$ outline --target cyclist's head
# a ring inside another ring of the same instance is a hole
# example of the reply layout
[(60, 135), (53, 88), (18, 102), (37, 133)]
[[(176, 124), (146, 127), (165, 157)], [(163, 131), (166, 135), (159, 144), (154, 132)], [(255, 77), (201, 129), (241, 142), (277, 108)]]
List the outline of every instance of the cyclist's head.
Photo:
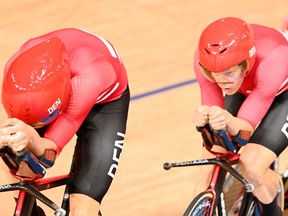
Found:
[(65, 47), (62, 41), (58, 38), (54, 37), (39, 44), (25, 51), (15, 58), (11, 64), (5, 68), (4, 78), (2, 88), (2, 103), (9, 117), (15, 117), (29, 124), (40, 127), (54, 120), (63, 109), (67, 103), (70, 92), (70, 69), (68, 61), (68, 55)]
[(198, 51), (199, 63), (207, 78), (209, 78), (209, 72), (222, 72), (242, 63), (242, 65), (245, 60), (247, 64), (247, 72), (253, 67), (255, 60), (255, 54), (256, 50), (255, 45), (255, 41), (252, 29), (246, 22), (240, 19), (232, 17), (227, 17), (215, 21), (206, 27), (202, 33), (199, 42), (198, 47)]

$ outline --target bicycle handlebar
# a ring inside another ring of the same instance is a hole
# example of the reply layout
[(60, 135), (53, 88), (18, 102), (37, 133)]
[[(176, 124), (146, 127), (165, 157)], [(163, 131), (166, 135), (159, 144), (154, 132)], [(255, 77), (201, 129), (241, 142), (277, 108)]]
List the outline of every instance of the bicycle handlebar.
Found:
[(215, 135), (220, 137), (220, 140), (222, 137), (222, 140), (224, 143), (227, 150), (235, 154), (238, 150), (236, 145), (235, 147), (235, 145), (232, 141), (232, 139), (230, 135), (227, 130), (223, 130), (225, 129), (221, 130), (213, 130), (213, 132)]
[[(23, 170), (24, 167), (28, 167), (36, 176), (33, 176), (34, 179), (37, 176), (39, 176), (39, 178), (43, 178), (45, 176), (46, 172), (46, 168), (41, 164), (39, 160), (32, 152), (25, 150), (24, 151), (16, 152), (15, 155), (16, 157), (19, 161), (20, 162), (18, 172), (15, 174), (22, 176), (23, 176), (27, 175), (27, 173), (30, 173), (26, 170), (27, 169)], [(28, 174), (28, 178), (29, 176), (30, 178), (32, 177), (31, 174)]]
[(25, 178), (35, 179), (42, 178), (45, 176), (46, 172), (46, 168), (51, 167), (54, 163), (56, 157), (56, 153), (55, 151), (46, 149), (43, 156), (39, 159), (30, 151), (26, 150), (14, 153), (9, 146), (5, 146), (0, 149), (0, 155), (12, 174), (16, 177)]
[(210, 149), (211, 149), (214, 144), (220, 144), (229, 151), (233, 153), (234, 155), (238, 151), (240, 147), (247, 144), (250, 138), (251, 134), (251, 132), (242, 130), (239, 131), (237, 135), (233, 136), (232, 137), (226, 129), (220, 130), (216, 130), (211, 128), (209, 124), (204, 125), (206, 126), (200, 127), (196, 127), (197, 129), (201, 134), (203, 139), (204, 145)]

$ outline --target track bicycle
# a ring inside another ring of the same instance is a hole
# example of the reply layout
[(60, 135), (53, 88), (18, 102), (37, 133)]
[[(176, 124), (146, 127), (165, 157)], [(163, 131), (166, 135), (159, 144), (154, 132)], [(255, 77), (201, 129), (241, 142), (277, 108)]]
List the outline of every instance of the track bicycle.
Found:
[[(40, 201), (53, 210), (55, 216), (64, 216), (69, 214), (69, 186), (73, 177), (73, 170), (74, 158), (73, 156), (70, 172), (67, 174), (45, 178), (44, 177), (46, 173), (46, 168), (39, 161), (30, 151), (23, 151), (14, 153), (9, 147), (5, 146), (0, 149), (0, 156), (8, 167), (13, 176), (19, 179), (19, 183), (0, 185), (0, 192), (15, 191), (19, 191), (18, 197), (16, 199), (16, 204), (13, 216), (45, 216), (45, 212), (37, 205), (37, 201)], [(50, 189), (54, 188), (64, 186), (64, 191), (61, 206), (51, 200), (41, 192)], [(53, 160), (49, 151), (46, 158), (45, 156), (45, 162), (49, 163)], [(101, 216), (101, 212), (99, 212), (98, 216)]]
[[(196, 196), (185, 211), (184, 216), (231, 216), (235, 215), (246, 216), (261, 216), (261, 208), (256, 198), (252, 194), (254, 186), (245, 179), (241, 174), (238, 163), (240, 156), (238, 152), (243, 145), (247, 144), (250, 137), (250, 133), (246, 131), (240, 131), (237, 135), (232, 137), (226, 130), (212, 130), (208, 124), (203, 127), (197, 129), (201, 134), (203, 140), (203, 144), (208, 151), (215, 155), (215, 158), (188, 161), (172, 163), (166, 163), (163, 165), (164, 169), (168, 170), (174, 167), (199, 166), (206, 165), (215, 165), (209, 185), (207, 189)], [(287, 176), (288, 173), (284, 173), (282, 177), (283, 183), (286, 187), (281, 187), (278, 192), (278, 203), (283, 210), (284, 208), (284, 199), (288, 200), (288, 195), (284, 194), (288, 187)], [(219, 153), (211, 150), (214, 144), (221, 145), (227, 149), (227, 153)], [(277, 165), (276, 162), (272, 165)]]

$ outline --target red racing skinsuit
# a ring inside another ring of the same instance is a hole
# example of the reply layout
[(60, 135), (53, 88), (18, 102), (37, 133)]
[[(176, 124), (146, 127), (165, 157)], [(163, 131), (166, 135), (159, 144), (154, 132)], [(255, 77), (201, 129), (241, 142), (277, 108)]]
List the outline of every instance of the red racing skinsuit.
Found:
[(80, 193), (91, 197), (100, 203), (108, 189), (114, 177), (122, 150), (125, 135), (130, 97), (127, 77), (125, 68), (114, 47), (106, 40), (99, 36), (78, 29), (68, 28), (58, 30), (32, 39), (25, 43), (11, 58), (8, 62), (5, 69), (7, 71), (10, 65), (16, 57), (26, 50), (36, 45), (53, 37), (60, 38), (64, 43), (69, 56), (69, 62), (71, 70), (71, 89), (69, 101), (64, 109), (56, 119), (43, 128), (37, 130), (40, 135), (55, 142), (57, 146), (58, 155), (64, 147), (76, 133), (77, 137), (74, 156), (75, 160), (75, 172), (72, 184), (70, 188), (70, 193)]
[(75, 134), (83, 121), (95, 103), (106, 103), (118, 99), (127, 88), (127, 77), (125, 69), (117, 52), (109, 42), (101, 37), (76, 29), (69, 28), (67, 29), (61, 29), (30, 40), (23, 45), (10, 59), (6, 66), (6, 70), (13, 60), (24, 51), (52, 37), (58, 37), (63, 41), (70, 57), (71, 77), (71, 95), (67, 106), (57, 119), (51, 124), (49, 126), (45, 134), (45, 138), (48, 138), (54, 141), (58, 146), (57, 150), (59, 154), (63, 148)]
[[(238, 112), (237, 116), (242, 119), (246, 120), (251, 123), (254, 127), (261, 121), (266, 114), (275, 97), (282, 92), (287, 91), (288, 87), (288, 44), (287, 40), (282, 33), (277, 30), (259, 25), (251, 24), (252, 30), (253, 30), (256, 44), (256, 59), (253, 67), (245, 77), (242, 85), (238, 92), (248, 96)], [(200, 69), (197, 55), (195, 55), (194, 67), (201, 91), (201, 99), (203, 105), (224, 107), (224, 102), (222, 90), (217, 84), (212, 82), (205, 78)]]

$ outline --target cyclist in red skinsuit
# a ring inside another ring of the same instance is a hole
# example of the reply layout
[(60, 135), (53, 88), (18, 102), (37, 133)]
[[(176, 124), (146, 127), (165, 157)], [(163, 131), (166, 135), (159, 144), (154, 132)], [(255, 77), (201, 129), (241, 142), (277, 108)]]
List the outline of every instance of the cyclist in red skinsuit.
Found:
[(55, 150), (58, 154), (77, 132), (77, 141), (75, 149), (75, 176), (71, 187), (70, 206), (70, 215), (97, 215), (100, 204), (114, 177), (123, 145), (125, 135), (130, 96), (126, 71), (124, 66), (115, 48), (106, 40), (100, 37), (78, 29), (69, 28), (55, 31), (32, 39), (25, 43), (8, 61), (5, 68), (2, 90), (2, 102), (9, 117), (3, 122), (0, 131), (2, 145), (10, 145), (16, 152), (28, 147), (37, 156), (41, 156), (46, 148)]
[[(194, 60), (194, 67), (197, 79), (200, 84), (202, 105), (196, 109), (193, 115), (193, 121), (197, 127), (209, 123), (213, 129), (219, 130), (225, 129), (235, 136), (240, 130), (247, 130), (253, 132), (252, 137), (241, 153), (241, 162), (244, 176), (255, 186), (254, 194), (263, 205), (263, 215), (282, 215), (281, 210), (277, 206), (276, 197), (280, 179), (278, 175), (269, 168), (271, 164), (287, 146), (288, 136), (288, 55), (288, 43), (283, 33), (271, 28), (254, 24), (250, 25), (238, 18), (228, 17), (212, 22), (201, 34)], [(206, 170), (204, 176), (208, 178), (210, 170)], [(221, 146), (214, 146), (220, 150)]]

